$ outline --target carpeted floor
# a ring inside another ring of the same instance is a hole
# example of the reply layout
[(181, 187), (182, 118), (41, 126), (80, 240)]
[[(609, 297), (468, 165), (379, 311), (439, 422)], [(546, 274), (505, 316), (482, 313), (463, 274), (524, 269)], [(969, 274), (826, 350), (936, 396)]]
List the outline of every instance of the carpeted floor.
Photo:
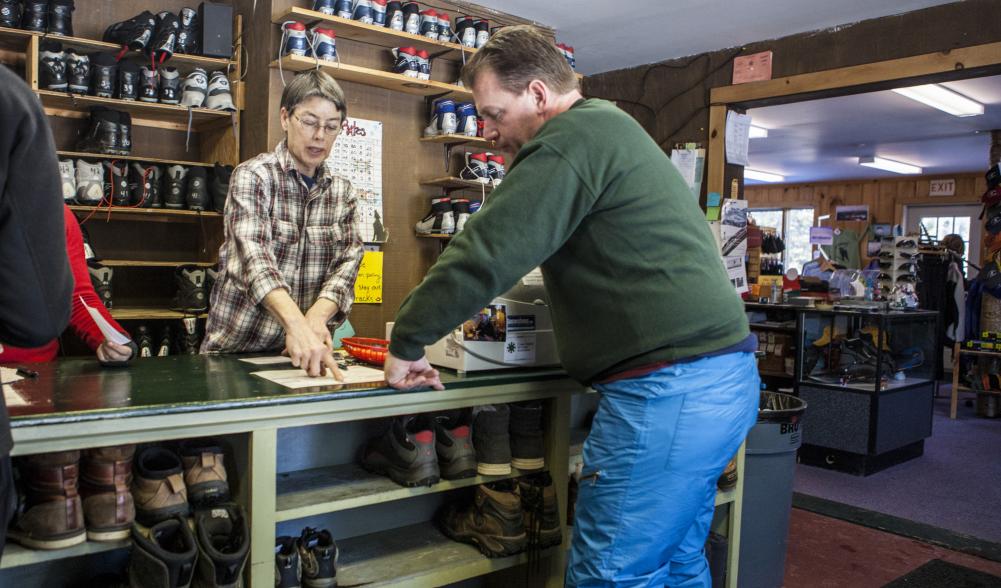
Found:
[(1001, 543), (1001, 419), (986, 419), (975, 417), (973, 408), (963, 406), (963, 399), (971, 396), (961, 395), (958, 419), (954, 421), (948, 418), (949, 386), (941, 386), (940, 398), (936, 400), (932, 437), (926, 440), (924, 456), (867, 477), (859, 477), (814, 467), (798, 465), (794, 485), (795, 492), (846, 504), (938, 527), (994, 543)]

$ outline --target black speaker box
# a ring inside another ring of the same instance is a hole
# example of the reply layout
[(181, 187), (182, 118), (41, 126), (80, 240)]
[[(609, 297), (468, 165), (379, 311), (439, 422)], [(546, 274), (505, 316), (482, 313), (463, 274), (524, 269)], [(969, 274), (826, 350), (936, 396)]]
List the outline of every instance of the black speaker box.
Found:
[(201, 49), (204, 56), (230, 59), (233, 55), (233, 9), (232, 5), (213, 2), (202, 2), (199, 6), (198, 10), (201, 32)]

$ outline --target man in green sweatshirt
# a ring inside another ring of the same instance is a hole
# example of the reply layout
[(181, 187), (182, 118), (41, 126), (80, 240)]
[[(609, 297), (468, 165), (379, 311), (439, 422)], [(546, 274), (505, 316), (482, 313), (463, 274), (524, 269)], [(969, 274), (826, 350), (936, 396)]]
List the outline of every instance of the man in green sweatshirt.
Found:
[(539, 265), (544, 277), (561, 361), (571, 376), (603, 394), (584, 452), (584, 475), (591, 480), (580, 487), (567, 580), (569, 586), (641, 585), (710, 586), (702, 548), (711, 522), (716, 480), (755, 421), (759, 381), (753, 357), (756, 341), (750, 334), (740, 301), (727, 278), (709, 228), (683, 179), (653, 140), (632, 118), (607, 101), (583, 99), (574, 74), (551, 41), (531, 26), (513, 26), (500, 30), (463, 68), (463, 82), (472, 89), (486, 135), (502, 151), (516, 154), (502, 183), (453, 240), (419, 286), (404, 301), (395, 320), (385, 374), (390, 385), (405, 389), (426, 385), (441, 390), (440, 378), (424, 357), (424, 347), (439, 339)]

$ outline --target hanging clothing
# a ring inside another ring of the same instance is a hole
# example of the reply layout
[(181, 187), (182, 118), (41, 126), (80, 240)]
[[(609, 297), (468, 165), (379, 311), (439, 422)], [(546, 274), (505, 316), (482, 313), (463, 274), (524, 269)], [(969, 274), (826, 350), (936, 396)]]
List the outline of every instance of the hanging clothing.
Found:
[(848, 269), (859, 269), (861, 265), (861, 260), (859, 250), (859, 246), (860, 238), (854, 230), (844, 230), (836, 231), (831, 246), (822, 246), (832, 262)]
[(956, 343), (964, 341), (965, 289), (965, 280), (959, 265), (954, 261), (950, 261), (947, 273), (947, 289), (949, 293), (942, 321), (946, 326), (945, 335), (946, 339)]

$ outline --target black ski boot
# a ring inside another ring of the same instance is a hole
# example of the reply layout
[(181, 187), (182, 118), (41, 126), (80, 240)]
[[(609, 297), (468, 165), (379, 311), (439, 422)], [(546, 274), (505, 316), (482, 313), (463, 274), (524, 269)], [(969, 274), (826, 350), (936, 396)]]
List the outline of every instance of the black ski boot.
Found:
[(39, 49), (39, 85), (42, 89), (62, 92), (66, 92), (68, 88), (66, 56), (60, 43), (47, 41), (42, 43)]
[(20, 26), (22, 17), (22, 4), (21, 0), (0, 0), (0, 27), (13, 28), (17, 28)]
[(177, 39), (180, 29), (180, 22), (177, 16), (167, 11), (162, 11), (156, 15), (156, 24), (154, 33), (151, 41), (144, 50), (149, 57), (150, 55), (157, 65), (161, 65), (169, 59), (175, 51)]
[(182, 319), (183, 337), (181, 344), (183, 354), (195, 355), (199, 354), (200, 340), (198, 332), (198, 321), (197, 317), (186, 317)]
[(138, 357), (145, 358), (153, 356), (153, 342), (152, 337), (146, 325), (142, 324), (138, 328), (136, 335), (135, 340), (139, 349)]
[(100, 97), (109, 98), (113, 98), (116, 90), (118, 64), (113, 53), (109, 52), (102, 52), (93, 56), (91, 63), (91, 94)]
[(93, 287), (99, 298), (108, 310), (112, 308), (112, 287), (113, 269), (105, 266), (97, 262), (88, 262), (88, 269)]
[(135, 51), (141, 51), (145, 49), (152, 38), (156, 23), (156, 18), (151, 12), (145, 11), (133, 18), (113, 24), (106, 29), (103, 36), (103, 41), (114, 43)]
[(27, 0), (24, 4), (21, 26), (22, 29), (41, 33), (47, 33), (49, 6), (49, 0)]
[(77, 150), (97, 153), (114, 154), (119, 154), (119, 136), (118, 113), (103, 107), (92, 107), (89, 127), (82, 137), (77, 146)]
[(188, 168), (180, 165), (174, 165), (166, 168), (166, 174), (164, 178), (164, 204), (166, 208), (173, 209), (184, 209), (186, 202), (186, 192), (187, 176), (189, 172)]
[(130, 195), (129, 205), (144, 208), (151, 208), (155, 200), (159, 198), (160, 187), (159, 183), (160, 173), (157, 165), (147, 165), (135, 161), (130, 167), (129, 191)]
[(175, 48), (175, 53), (186, 54), (199, 54), (199, 49), (198, 41), (199, 35), (199, 24), (197, 11), (189, 7), (181, 8), (179, 16), (180, 27)]
[(181, 80), (179, 72), (176, 68), (170, 66), (160, 67), (160, 79), (159, 102), (166, 104), (178, 104), (181, 96)]
[(139, 101), (154, 103), (158, 102), (159, 90), (159, 78), (158, 71), (149, 67), (144, 65), (141, 69), (140, 74), (140, 84)]
[(104, 177), (104, 198), (114, 206), (127, 206), (129, 203), (129, 190), (127, 168), (126, 162), (116, 162), (106, 160), (102, 162)]
[(72, 19), (72, 13), (74, 10), (74, 4), (73, 0), (51, 0), (49, 6), (49, 13), (47, 27), (48, 35), (67, 36), (73, 36)]
[(68, 74), (68, 85), (70, 93), (81, 94), (86, 94), (90, 86), (91, 71), (90, 60), (89, 56), (76, 53), (76, 51), (70, 48), (65, 50)]
[(228, 194), (230, 179), (233, 172), (233, 166), (216, 163), (212, 172), (212, 178), (209, 184), (209, 191), (212, 201), (213, 208), (216, 212), (223, 213), (225, 208), (226, 199)]
[(137, 100), (140, 86), (140, 75), (138, 65), (130, 61), (123, 61), (119, 63), (118, 76), (118, 81), (116, 97), (123, 100), (132, 101)]
[(119, 133), (118, 144), (119, 149), (118, 154), (123, 155), (131, 155), (131, 138), (132, 122), (131, 115), (127, 112), (119, 111), (116, 112), (118, 120), (118, 129)]
[(203, 211), (207, 209), (209, 204), (208, 200), (207, 175), (205, 168), (199, 167), (193, 167), (188, 170), (186, 197), (186, 203), (189, 210)]
[(174, 309), (181, 312), (199, 313), (207, 311), (207, 303), (204, 286), (205, 280), (205, 270), (194, 265), (182, 265), (175, 270), (175, 280), (178, 286), (178, 291), (174, 301)]

